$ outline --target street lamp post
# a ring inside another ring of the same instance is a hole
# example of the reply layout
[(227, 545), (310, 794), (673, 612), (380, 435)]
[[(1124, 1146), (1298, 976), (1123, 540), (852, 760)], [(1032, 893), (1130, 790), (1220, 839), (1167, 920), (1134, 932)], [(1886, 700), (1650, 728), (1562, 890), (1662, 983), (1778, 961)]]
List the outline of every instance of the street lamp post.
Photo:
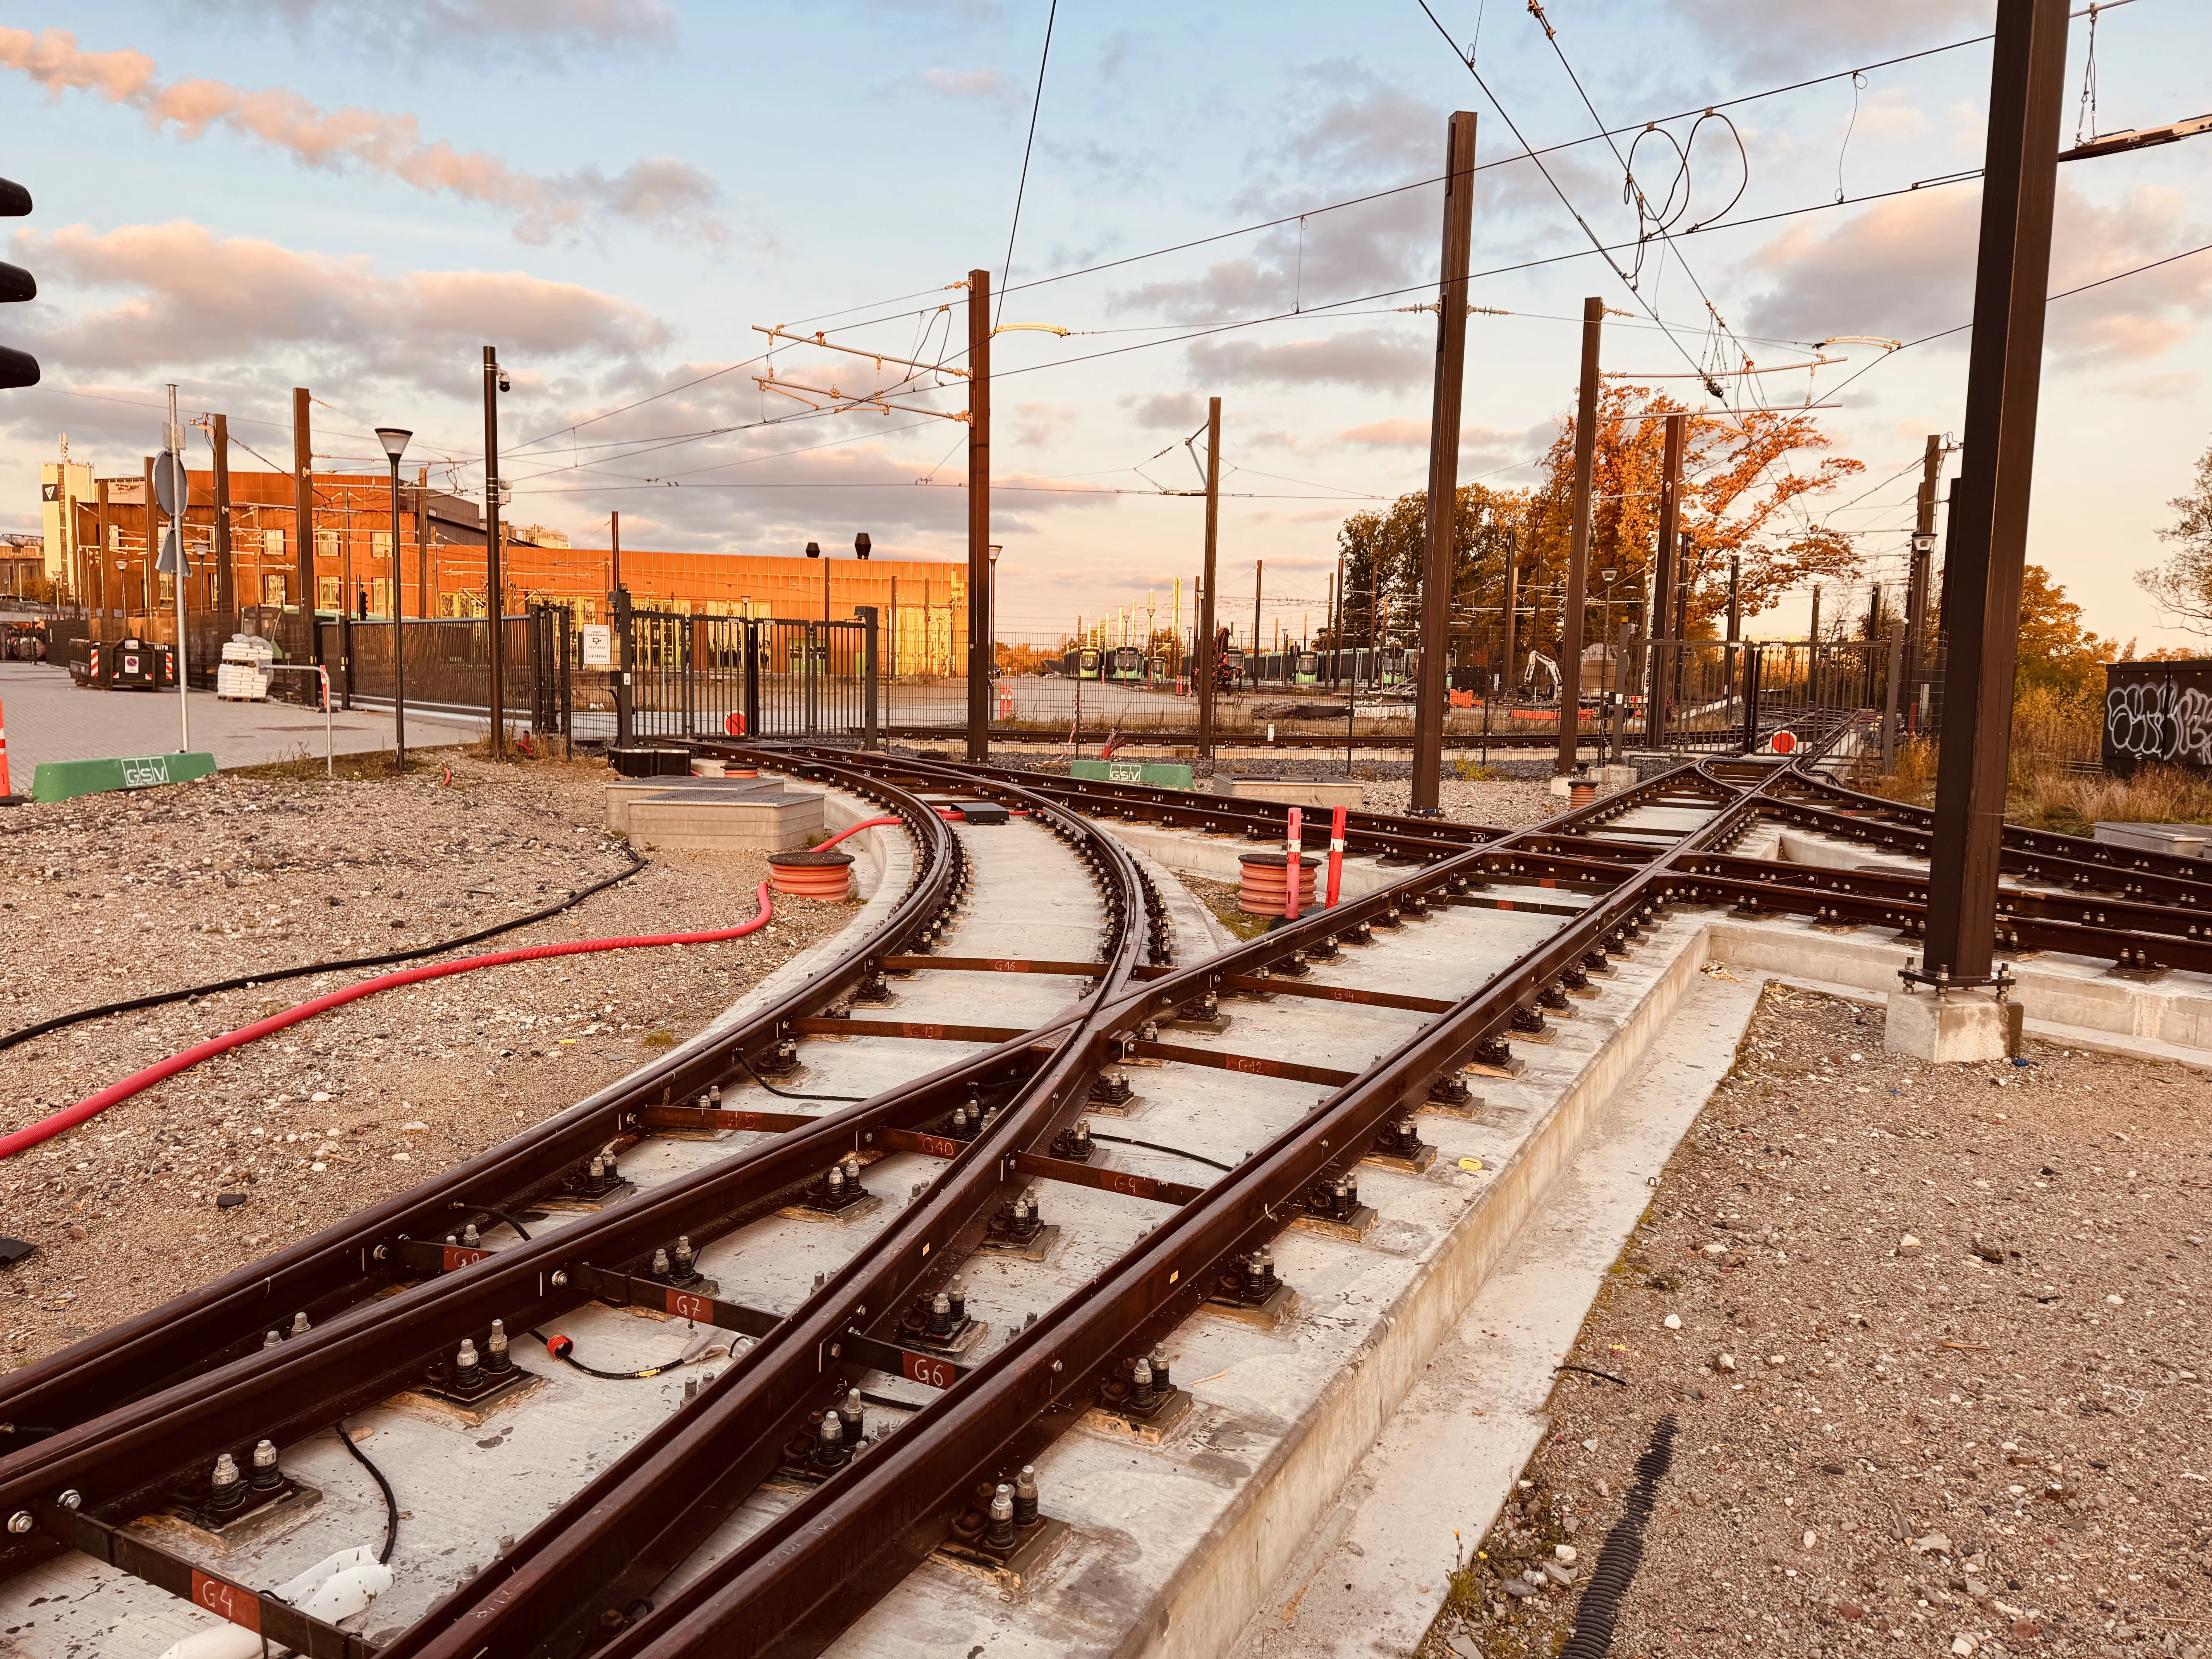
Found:
[(390, 586), (393, 630), (392, 657), (396, 756), (398, 769), (403, 775), (406, 761), (404, 735), (404, 615), (399, 574), (400, 521), (398, 463), (412, 435), (410, 429), (380, 427), (375, 432), (387, 455), (390, 466), (392, 577)]

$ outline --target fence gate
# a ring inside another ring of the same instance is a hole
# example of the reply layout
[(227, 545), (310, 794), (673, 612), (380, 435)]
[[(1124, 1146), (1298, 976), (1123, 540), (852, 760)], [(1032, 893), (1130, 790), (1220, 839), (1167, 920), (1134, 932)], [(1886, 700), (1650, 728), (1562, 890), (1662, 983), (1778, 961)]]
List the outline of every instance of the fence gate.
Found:
[(627, 695), (619, 700), (617, 742), (731, 736), (876, 745), (880, 720), (875, 618), (825, 621), (705, 617), (617, 609), (617, 664), (628, 664)]

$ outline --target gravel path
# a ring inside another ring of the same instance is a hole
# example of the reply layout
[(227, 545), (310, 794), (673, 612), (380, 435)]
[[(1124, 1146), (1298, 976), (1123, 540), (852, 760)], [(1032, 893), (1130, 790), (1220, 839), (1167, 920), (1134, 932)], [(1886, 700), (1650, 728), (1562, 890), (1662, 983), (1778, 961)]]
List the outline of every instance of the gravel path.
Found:
[[(2185, 1068), (2030, 1046), (2029, 1064), (1938, 1067), (1882, 1052), (1880, 1012), (1812, 994), (1770, 986), (1732, 1073), (1681, 1146), (1568, 1359), (1627, 1382), (1562, 1370), (1546, 1441), (1421, 1650), (1422, 1655), (1553, 1655), (1662, 1417), (1680, 1425), (1640, 1565), (1610, 1649), (1615, 1655), (2197, 1655), (2212, 1650), (2212, 1408), (2204, 1339), (2212, 1170), (2212, 1082)], [(1533, 1589), (1523, 1575), (1547, 1562), (1573, 1584)]]
[[(0, 1231), (39, 1247), (1, 1275), (0, 1368), (10, 1368), (187, 1290), (520, 1132), (681, 1041), (775, 968), (842, 925), (850, 908), (790, 900), (762, 933), (723, 945), (591, 955), (502, 966), (364, 999), (182, 1073), (0, 1166)], [(379, 952), (471, 931), (545, 906), (628, 864), (618, 842), (600, 830), (603, 765), (458, 762), (397, 782), (223, 777), (158, 791), (19, 808), (0, 820), (0, 1023), (13, 1030), (57, 1012), (276, 966)], [(0, 1126), (20, 1127), (165, 1054), (367, 975), (356, 973), (293, 980), (68, 1028), (0, 1053)], [(650, 852), (647, 871), (556, 917), (471, 946), (471, 954), (531, 943), (732, 926), (755, 915), (762, 854)]]

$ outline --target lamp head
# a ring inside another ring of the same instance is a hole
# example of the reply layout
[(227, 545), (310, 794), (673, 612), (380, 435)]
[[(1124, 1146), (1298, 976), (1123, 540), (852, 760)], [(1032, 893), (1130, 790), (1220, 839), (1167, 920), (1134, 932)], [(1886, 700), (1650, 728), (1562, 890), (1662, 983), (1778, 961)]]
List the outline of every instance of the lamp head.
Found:
[(1599, 573), (1601, 580), (1609, 585), (1616, 580), (1619, 574), (1618, 568), (1602, 568)]
[(870, 556), (872, 547), (872, 541), (868, 533), (864, 531), (856, 534), (854, 543), (856, 557), (866, 562)]
[(392, 463), (397, 465), (411, 437), (411, 430), (388, 427), (380, 427), (375, 429), (376, 435)]
[(994, 567), (1002, 550), (1001, 544), (989, 544), (988, 550), (989, 561)]
[(805, 547), (805, 556), (811, 558), (817, 558), (821, 556), (821, 550), (817, 542), (810, 541)]
[(1932, 532), (1916, 532), (1911, 538), (1911, 550), (1917, 555), (1927, 555), (1932, 551), (1936, 539)]

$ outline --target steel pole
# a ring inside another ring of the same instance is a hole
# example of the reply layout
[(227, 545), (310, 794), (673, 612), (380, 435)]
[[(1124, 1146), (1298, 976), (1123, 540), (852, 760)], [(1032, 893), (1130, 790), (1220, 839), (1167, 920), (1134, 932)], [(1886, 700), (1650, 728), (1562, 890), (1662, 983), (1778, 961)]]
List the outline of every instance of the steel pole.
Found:
[(1590, 536), (1599, 382), (1601, 333), (1604, 307), (1601, 298), (1589, 297), (1584, 303), (1569, 557), (1559, 653), (1560, 696), (1555, 775), (1571, 774), (1578, 762), (1583, 614), (1586, 568)]
[(1923, 473), (1917, 500), (1915, 526), (1906, 600), (1906, 638), (1904, 677), (1908, 701), (1913, 694), (1909, 689), (1918, 684), (1926, 643), (1926, 628), (1932, 550), (1923, 551), (1923, 543), (1934, 536), (1937, 492), (1945, 451), (1941, 434), (1930, 434), (1926, 437), (1923, 458)]
[(1961, 473), (1955, 484), (1942, 606), (1949, 647), (1945, 672), (1944, 734), (1939, 754), (1923, 969), (1971, 981), (1989, 976), (2011, 736), (2010, 721), (2038, 407), (2068, 28), (2067, 0), (2000, 0), (1996, 30)]
[(967, 667), (966, 759), (973, 764), (988, 760), (990, 710), (988, 666), (977, 647), (989, 629), (990, 454), (989, 348), (992, 336), (988, 270), (977, 269), (969, 272), (968, 299), (968, 341), (969, 368)]
[(499, 515), (498, 430), (495, 400), (499, 370), (495, 347), (483, 347), (486, 483), (484, 519), (486, 568), (490, 633), (489, 653), (491, 753), (495, 760), (502, 757), (504, 749), (503, 600)]
[(391, 593), (392, 605), (395, 744), (398, 769), (404, 775), (406, 761), (404, 733), (404, 623), (403, 582), (400, 576), (400, 539), (401, 529), (399, 465), (398, 456), (390, 457), (392, 575)]
[(1664, 738), (1670, 676), (1668, 672), (1679, 537), (1680, 483), (1687, 417), (1678, 413), (1665, 416), (1660, 501), (1651, 603), (1645, 620), (1649, 674), (1645, 726), (1646, 747), (1656, 748)]
[(1447, 155), (1424, 562), (1419, 638), (1419, 662), (1414, 702), (1415, 718), (1409, 810), (1417, 815), (1439, 811), (1443, 729), (1447, 712), (1446, 659), (1457, 547), (1456, 495), (1463, 393), (1468, 284), (1470, 259), (1476, 117), (1473, 112), (1455, 112), (1448, 122)]
[[(1215, 738), (1215, 600), (1216, 597), (1221, 401), (1218, 397), (1209, 398), (1201, 590), (1199, 595), (1195, 660), (1198, 696), (1198, 756), (1203, 761), (1212, 760)], [(1080, 639), (1078, 635), (1079, 694)]]

